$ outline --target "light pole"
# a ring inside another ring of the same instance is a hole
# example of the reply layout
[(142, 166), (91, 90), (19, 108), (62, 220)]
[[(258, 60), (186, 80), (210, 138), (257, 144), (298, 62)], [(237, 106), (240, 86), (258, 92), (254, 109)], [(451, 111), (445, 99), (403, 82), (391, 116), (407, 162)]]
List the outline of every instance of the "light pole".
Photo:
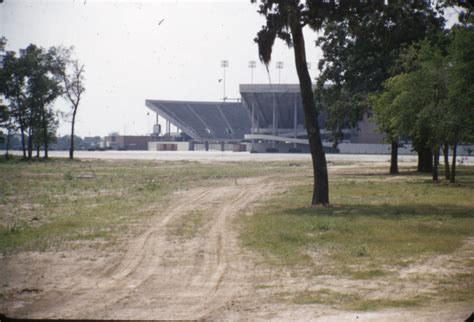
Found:
[(276, 64), (276, 68), (280, 71), (278, 72), (279, 78), (279, 83), (280, 85), (281, 77), (281, 70), (282, 70), (284, 65), (282, 61), (277, 61)]
[(251, 70), (251, 84), (253, 84), (253, 71), (256, 67), (256, 62), (254, 61), (249, 61), (249, 65), (248, 66)]
[(226, 88), (226, 75), (225, 70), (229, 65), (229, 64), (228, 60), (222, 60), (221, 62), (221, 66), (223, 69), (223, 100), (225, 103), (226, 99), (226, 92), (225, 94)]

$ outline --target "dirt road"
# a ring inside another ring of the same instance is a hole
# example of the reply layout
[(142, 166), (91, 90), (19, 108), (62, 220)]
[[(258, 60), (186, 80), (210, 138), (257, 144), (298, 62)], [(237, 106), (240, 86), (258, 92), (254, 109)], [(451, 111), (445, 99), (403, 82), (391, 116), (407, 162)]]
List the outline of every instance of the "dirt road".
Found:
[[(148, 224), (150, 228), (136, 239), (128, 243), (124, 253), (113, 254), (108, 257), (91, 258), (99, 255), (93, 252), (76, 255), (59, 254), (25, 254), (8, 260), (4, 259), (6, 269), (2, 278), (16, 287), (10, 289), (11, 302), (7, 297), (6, 313), (14, 316), (50, 318), (169, 319), (197, 319), (214, 317), (228, 306), (232, 306), (238, 298), (246, 298), (253, 289), (254, 280), (252, 264), (238, 245), (236, 231), (232, 226), (234, 217), (242, 214), (245, 209), (272, 192), (275, 184), (263, 178), (251, 178), (212, 187), (193, 189), (175, 194), (167, 209)], [(198, 212), (203, 216), (203, 223), (195, 237), (177, 236), (173, 231), (177, 225), (184, 224), (189, 216)]]
[[(257, 256), (239, 245), (238, 228), (234, 219), (252, 212), (252, 207), (282, 188), (281, 180), (260, 177), (244, 179), (219, 181), (214, 185), (176, 192), (163, 210), (157, 209), (156, 214), (139, 236), (117, 246), (118, 250), (110, 253), (81, 247), (77, 250), (65, 252), (25, 253), (0, 257), (0, 312), (13, 317), (94, 319), (255, 319), (352, 321), (357, 320), (394, 320), (401, 321), (462, 320), (469, 310), (464, 306), (443, 307), (443, 313), (437, 308), (426, 308), (409, 310), (392, 309), (375, 312), (356, 312), (344, 311), (333, 306), (321, 304), (301, 305), (282, 299), (285, 295), (312, 289), (333, 288), (342, 292), (359, 288), (365, 292), (373, 291), (400, 292), (406, 284), (388, 284), (383, 281), (369, 284), (365, 281), (339, 280), (321, 276), (310, 280), (293, 275), (291, 271), (261, 263)], [(470, 242), (456, 257), (474, 256)], [(438, 266), (446, 266), (446, 261), (453, 262), (451, 256)]]

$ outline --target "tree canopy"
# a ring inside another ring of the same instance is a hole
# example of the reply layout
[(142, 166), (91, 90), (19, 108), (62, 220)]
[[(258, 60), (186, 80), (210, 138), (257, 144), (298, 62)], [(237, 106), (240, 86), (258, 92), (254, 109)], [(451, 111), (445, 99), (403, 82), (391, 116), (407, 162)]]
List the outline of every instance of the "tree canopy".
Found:
[(380, 2), (369, 2), (364, 5), (357, 6), (348, 14), (340, 17), (336, 20), (329, 20), (325, 23), (324, 34), (315, 42), (323, 50), (323, 59), (319, 61), (320, 76), (318, 80), (318, 90), (317, 97), (320, 102), (319, 106), (328, 113), (328, 121), (327, 128), (333, 132), (335, 146), (342, 137), (342, 128), (354, 127), (370, 107), (366, 99), (369, 94), (382, 90), (382, 83), (396, 71), (400, 52), (406, 47), (426, 37), (435, 35), (443, 28), (444, 20), (440, 14), (441, 8), (434, 8), (423, 2), (395, 2), (388, 5)]
[[(64, 51), (54, 47), (47, 49), (31, 44), (18, 54), (12, 51), (7, 51), (3, 60), (3, 65), (0, 69), (0, 94), (4, 96), (8, 108), (9, 122), (15, 125), (20, 131), (24, 158), (31, 159), (34, 147), (38, 152), (41, 145), (44, 149), (44, 157), (48, 158), (48, 148), (55, 135), (58, 124), (58, 116), (52, 105), (56, 99), (65, 93), (64, 77), (65, 69), (72, 65), (70, 61), (65, 60)], [(5, 46), (6, 41), (3, 37), (1, 46)], [(82, 83), (80, 89), (82, 94), (83, 88)]]

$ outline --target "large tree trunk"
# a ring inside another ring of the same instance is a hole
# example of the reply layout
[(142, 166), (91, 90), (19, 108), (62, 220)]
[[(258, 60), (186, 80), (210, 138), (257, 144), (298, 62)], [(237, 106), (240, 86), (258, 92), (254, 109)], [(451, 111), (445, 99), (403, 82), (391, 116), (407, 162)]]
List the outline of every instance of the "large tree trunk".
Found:
[(300, 24), (299, 13), (296, 4), (294, 10), (295, 14), (290, 24), (294, 50), (296, 67), (299, 80), (303, 106), (305, 117), (305, 123), (308, 135), (309, 145), (312, 158), (314, 177), (314, 184), (312, 200), (312, 205), (321, 205), (325, 206), (329, 205), (329, 190), (327, 166), (324, 149), (322, 144), (318, 120), (318, 113), (315, 104), (311, 79), (307, 67), (305, 48), (305, 44), (301, 25)]
[(422, 172), (423, 166), (423, 156), (422, 151), (418, 150), (417, 151), (417, 156), (418, 154), (417, 163), (417, 170), (418, 172)]
[(11, 131), (9, 130), (7, 130), (6, 142), (5, 153), (5, 159), (9, 159), (9, 153), (11, 138)]
[(432, 150), (428, 147), (424, 149), (424, 172), (429, 173), (431, 173), (433, 170), (433, 155)]
[(449, 146), (446, 142), (443, 146), (444, 165), (445, 169), (445, 178), (446, 180), (450, 180), (450, 175), (449, 156)]
[(75, 105), (72, 119), (71, 132), (71, 137), (69, 155), (69, 159), (71, 159), (71, 161), (74, 157), (74, 136), (75, 124), (75, 120), (77, 108)]
[(439, 155), (439, 146), (437, 146), (434, 148), (433, 155), (433, 176), (432, 174), (433, 181), (438, 181), (438, 176)]
[(455, 183), (455, 176), (456, 166), (457, 148), (457, 144), (456, 142), (453, 146), (452, 153), (452, 167), (451, 172), (450, 183)]
[(393, 139), (391, 142), (391, 157), (390, 170), (390, 174), (395, 175), (399, 173), (398, 168), (398, 149), (399, 143), (398, 145), (398, 140)]
[(44, 149), (44, 159), (47, 159), (48, 157), (48, 145), (49, 141), (48, 130), (48, 121), (46, 117), (46, 113), (45, 108), (42, 108), (42, 119), (43, 131)]
[(23, 159), (26, 159), (26, 151), (25, 136), (23, 124), (21, 116), (20, 118), (20, 124), (21, 142), (23, 155)]
[(432, 151), (429, 147), (425, 147), (418, 151), (418, 171), (421, 172), (428, 173), (432, 173), (433, 169), (433, 158)]
[(32, 158), (33, 142), (32, 143), (33, 137), (31, 127), (28, 134), (28, 159), (31, 160)]

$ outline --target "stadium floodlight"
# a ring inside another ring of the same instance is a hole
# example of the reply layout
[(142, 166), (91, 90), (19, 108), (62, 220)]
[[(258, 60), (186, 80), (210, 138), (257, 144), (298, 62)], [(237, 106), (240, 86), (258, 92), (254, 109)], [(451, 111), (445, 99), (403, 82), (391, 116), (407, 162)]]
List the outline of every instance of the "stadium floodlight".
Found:
[(225, 103), (226, 99), (226, 92), (225, 94), (226, 88), (226, 75), (225, 70), (229, 65), (229, 64), (228, 60), (222, 60), (221, 62), (221, 66), (223, 69), (223, 100)]
[(282, 61), (277, 61), (276, 63), (276, 67), (279, 71), (278, 76), (279, 74), (279, 83), (280, 85), (281, 77), (281, 70), (283, 69), (284, 65)]
[(249, 61), (249, 66), (248, 66), (251, 70), (251, 84), (253, 84), (253, 71), (256, 67), (256, 62), (254, 61)]

